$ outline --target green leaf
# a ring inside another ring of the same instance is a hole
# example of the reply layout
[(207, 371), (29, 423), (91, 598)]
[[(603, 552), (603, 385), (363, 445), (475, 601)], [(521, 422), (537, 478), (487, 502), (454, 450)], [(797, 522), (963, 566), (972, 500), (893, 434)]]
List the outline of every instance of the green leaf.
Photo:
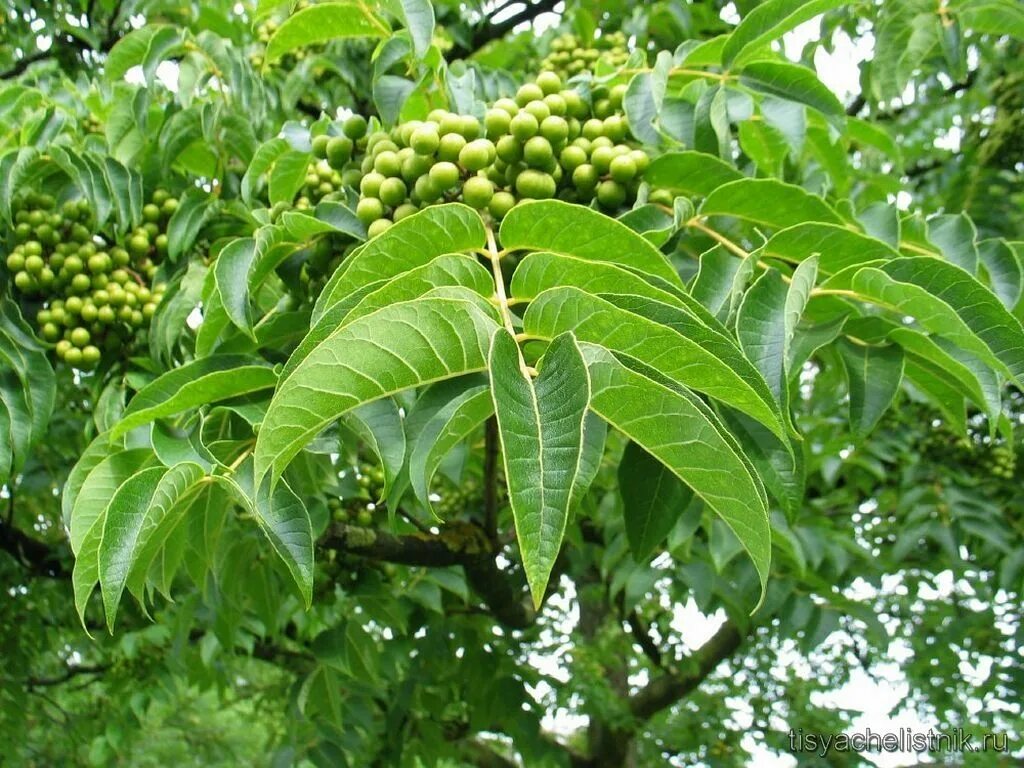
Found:
[(377, 281), (361, 288), (327, 308), (290, 357), (282, 372), (283, 381), (313, 348), (341, 326), (389, 305), (418, 298), (439, 287), (464, 287), (483, 297), (489, 297), (494, 291), (493, 277), (472, 257), (461, 254), (444, 254), (423, 265), (409, 270), (390, 280)]
[(204, 469), (196, 463), (181, 463), (172, 468), (156, 467), (142, 470), (127, 480), (119, 487), (105, 510), (102, 536), (98, 550), (98, 573), (108, 629), (112, 633), (121, 596), (132, 572), (141, 558), (148, 563), (153, 559), (146, 552), (148, 541), (161, 522), (182, 499), (193, 485), (206, 475)]
[(740, 74), (740, 83), (758, 92), (803, 104), (823, 114), (838, 130), (842, 130), (846, 117), (845, 108), (835, 95), (819, 80), (815, 72), (803, 66), (779, 61), (758, 61), (745, 65)]
[(346, 258), (339, 270), (331, 277), (317, 301), (312, 318), (315, 324), (331, 306), (344, 299), (363, 286), (393, 277), (423, 265), (442, 255), (483, 248), (486, 240), (486, 234), (482, 220), (476, 211), (462, 204), (450, 204), (429, 207), (396, 223), (382, 234), (362, 246)]
[(554, 339), (545, 354), (536, 381), (531, 380), (515, 339), (505, 329), (499, 329), (494, 336), (489, 355), (490, 380), (511, 506), (524, 568), (536, 609), (541, 605), (552, 568), (560, 550), (566, 527), (576, 479), (580, 472), (584, 433), (584, 419), (590, 397), (590, 385), (586, 366), (575, 338), (567, 332)]
[(722, 63), (729, 68), (738, 60), (745, 58), (770, 42), (781, 37), (787, 32), (822, 13), (847, 4), (839, 0), (767, 0), (756, 7), (745, 16), (726, 41), (722, 53)]
[(635, 443), (629, 442), (626, 447), (618, 471), (619, 488), (622, 497), (626, 536), (635, 560), (639, 562), (647, 561), (658, 545), (666, 538), (693, 497), (693, 491), (661, 462)]
[(1024, 332), (1019, 321), (999, 302), (998, 298), (967, 272), (954, 265), (933, 257), (920, 256), (899, 258), (874, 267), (866, 267), (859, 270), (849, 279), (841, 275), (834, 278), (838, 286), (846, 282), (858, 293), (896, 309), (903, 314), (912, 316), (926, 330), (944, 337), (1014, 377), (1019, 385), (1024, 381)]
[(745, 454), (769, 493), (789, 516), (794, 517), (799, 513), (804, 496), (805, 482), (803, 448), (797, 441), (790, 441), (784, 444), (764, 426), (743, 414), (727, 409), (718, 409), (723, 421), (737, 438)]
[(214, 277), (223, 309), (233, 324), (251, 337), (253, 336), (249, 286), (250, 274), (257, 257), (257, 241), (253, 238), (236, 238), (221, 250), (214, 264)]
[(285, 565), (297, 586), (307, 609), (311, 606), (314, 574), (314, 544), (310, 518), (302, 499), (294, 493), (285, 481), (280, 480), (269, 494), (265, 489), (257, 492), (253, 512), (258, 524)]
[(327, 424), (359, 405), (414, 387), (486, 368), (486, 354), (496, 322), (478, 303), (468, 299), (431, 297), (393, 304), (338, 329), (314, 348), (278, 387), (259, 432), (256, 448), (256, 476), (261, 480), (268, 470), (278, 477), (293, 456)]
[(675, 269), (668, 260), (657, 248), (623, 224), (597, 211), (581, 206), (553, 200), (523, 201), (514, 207), (502, 222), (499, 235), (502, 246), (509, 250), (547, 251), (593, 261), (615, 263), (645, 274), (649, 274), (681, 287), (682, 283)]
[(72, 550), (77, 556), (83, 548), (83, 543), (92, 529), (96, 527), (95, 537), (97, 546), (99, 541), (99, 534), (102, 529), (102, 516), (110, 499), (120, 485), (154, 458), (152, 451), (147, 448), (138, 448), (114, 453), (101, 460), (87, 475), (74, 499), (70, 517), (69, 536)]
[(700, 255), (698, 272), (691, 287), (691, 295), (722, 322), (727, 323), (736, 313), (748, 282), (753, 274), (755, 261), (750, 258), (738, 258), (718, 244)]
[(494, 413), (494, 405), (488, 384), (481, 384), (463, 390), (434, 413), (430, 419), (419, 429), (415, 446), (412, 450), (409, 461), (409, 478), (417, 499), (429, 510), (433, 511), (430, 495), (431, 482), (443, 458), (459, 443), (466, 439), (488, 418)]
[(744, 178), (743, 174), (730, 164), (713, 155), (694, 151), (665, 153), (652, 161), (644, 174), (644, 179), (654, 187), (667, 189), (675, 193), (705, 197), (720, 186)]
[(111, 439), (116, 439), (137, 426), (213, 402), (274, 387), (278, 378), (270, 366), (254, 362), (253, 358), (240, 355), (216, 355), (188, 363), (164, 374), (140, 390), (129, 404), (122, 418), (111, 432)]
[(704, 200), (699, 212), (702, 216), (720, 215), (736, 217), (777, 229), (782, 229), (806, 222), (844, 223), (840, 216), (823, 200), (799, 187), (772, 179), (741, 179), (717, 188)]
[(852, 266), (879, 261), (887, 261), (901, 256), (897, 251), (882, 241), (837, 225), (809, 222), (784, 229), (774, 234), (763, 247), (762, 254), (764, 258), (778, 258), (787, 262), (801, 262), (813, 256), (818, 256), (820, 270), (826, 274), (834, 274)]
[(926, 223), (928, 240), (937, 247), (945, 258), (973, 275), (977, 274), (978, 258), (978, 250), (975, 243), (977, 231), (973, 222), (964, 212), (959, 214), (948, 214), (932, 217)]
[(1024, 10), (1020, 6), (1010, 2), (964, 2), (962, 7), (958, 9), (957, 14), (961, 23), (965, 28), (978, 32), (1000, 36), (1009, 34), (1020, 39), (1024, 40)]
[(743, 352), (761, 372), (774, 396), (785, 407), (789, 400), (788, 389), (790, 346), (797, 326), (815, 282), (817, 266), (816, 257), (799, 264), (788, 287), (777, 270), (768, 270), (757, 280), (746, 294), (738, 311), (737, 334)]
[(752, 559), (764, 590), (767, 583), (771, 554), (771, 535), (764, 489), (716, 417), (699, 399), (682, 388), (670, 386), (622, 363), (608, 350), (596, 345), (583, 343), (581, 347), (591, 375), (591, 409), (661, 462), (722, 518), (737, 536)]
[(659, 288), (639, 275), (623, 267), (607, 262), (596, 262), (573, 256), (544, 252), (532, 252), (521, 260), (514, 272), (510, 286), (510, 297), (518, 301), (530, 301), (549, 288), (572, 286), (590, 294), (607, 293), (617, 293), (643, 296), (679, 306), (685, 306), (677, 294)]
[(1012, 311), (1020, 301), (1024, 287), (1024, 266), (1014, 249), (1003, 239), (988, 239), (978, 243), (978, 254), (993, 291), (1007, 309)]
[(133, 31), (121, 38), (111, 49), (104, 63), (104, 76), (108, 82), (120, 81), (133, 66), (142, 66), (147, 85), (152, 83), (157, 66), (177, 48), (183, 43), (182, 31), (173, 26), (161, 24), (152, 24)]
[(209, 194), (199, 189), (190, 189), (180, 197), (179, 206), (170, 219), (167, 226), (168, 248), (168, 258), (174, 263), (179, 257), (189, 251), (205, 223), (217, 210), (216, 204)]
[(429, 0), (401, 0), (400, 4), (404, 23), (413, 42), (413, 48), (417, 58), (423, 59), (432, 44), (435, 22), (433, 7)]
[(897, 345), (873, 346), (842, 339), (837, 346), (846, 373), (849, 389), (850, 424), (856, 437), (863, 438), (873, 429), (890, 405), (899, 389), (904, 369), (904, 355), (902, 349)]
[(392, 32), (384, 21), (370, 11), (369, 6), (361, 2), (333, 2), (313, 5), (298, 11), (283, 22), (268, 42), (266, 52), (266, 63), (273, 63), (285, 54), (297, 49), (336, 39), (359, 37), (386, 37)]
[(386, 499), (394, 482), (404, 464), (406, 449), (404, 428), (398, 406), (392, 398), (382, 398), (355, 409), (345, 417), (345, 423), (380, 460), (384, 473), (384, 484), (380, 499)]
[(628, 355), (655, 368), (663, 375), (683, 385), (714, 397), (762, 422), (782, 438), (786, 432), (779, 408), (763, 378), (730, 338), (697, 321), (690, 315), (669, 305), (643, 298), (608, 295), (601, 297), (590, 296), (574, 288), (559, 288), (546, 291), (530, 304), (524, 317), (524, 332), (543, 338), (553, 338), (563, 332), (572, 331), (579, 340), (602, 345), (616, 352)]
[(281, 203), (291, 203), (299, 189), (304, 185), (310, 158), (308, 153), (296, 150), (288, 150), (277, 157), (270, 170), (268, 183), (270, 204), (275, 205)]

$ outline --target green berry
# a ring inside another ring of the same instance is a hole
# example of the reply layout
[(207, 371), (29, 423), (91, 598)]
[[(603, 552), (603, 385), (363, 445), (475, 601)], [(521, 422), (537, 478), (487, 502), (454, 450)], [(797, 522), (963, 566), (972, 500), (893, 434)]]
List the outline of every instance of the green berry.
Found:
[(452, 132), (444, 134), (441, 138), (437, 152), (437, 159), (451, 163), (456, 163), (463, 148), (467, 143), (465, 138), (459, 133)]
[(170, 217), (178, 210), (179, 202), (175, 197), (169, 197), (163, 204), (161, 207), (161, 211), (164, 216)]
[(553, 151), (551, 145), (547, 139), (542, 136), (535, 136), (526, 142), (523, 153), (524, 160), (531, 166), (538, 168), (545, 168), (549, 166), (553, 157)]
[(149, 239), (145, 235), (139, 234), (135, 234), (128, 240), (128, 249), (132, 255), (139, 258), (148, 254), (150, 246)]
[(551, 110), (544, 101), (540, 100), (529, 102), (524, 109), (527, 113), (531, 114), (540, 122), (542, 121), (551, 115)]
[(378, 154), (374, 162), (374, 170), (378, 173), (386, 177), (396, 177), (401, 175), (401, 161), (395, 151), (385, 150)]
[(149, 222), (159, 222), (161, 215), (161, 208), (152, 203), (144, 205), (142, 211), (144, 221)]
[(592, 118), (585, 121), (582, 127), (582, 136), (587, 139), (592, 141), (597, 138), (603, 136), (604, 126), (604, 122), (595, 118)]
[(485, 125), (486, 137), (494, 141), (508, 133), (511, 120), (511, 115), (503, 109), (493, 108), (487, 111), (485, 118)]
[(578, 191), (583, 194), (591, 194), (597, 186), (599, 179), (599, 175), (593, 165), (586, 163), (577, 167), (572, 174), (572, 180), (573, 184)]
[(66, 349), (63, 358), (64, 362), (73, 367), (77, 367), (81, 365), (83, 356), (81, 350), (71, 346)]
[(20, 271), (15, 275), (14, 282), (17, 288), (24, 293), (29, 293), (33, 291), (35, 287), (35, 282), (32, 276), (28, 273), (24, 271)]
[(488, 206), (494, 195), (494, 187), (491, 181), (481, 176), (475, 176), (467, 180), (463, 187), (463, 201), (471, 207), (481, 210)]
[(559, 146), (563, 145), (567, 140), (569, 132), (569, 127), (568, 123), (564, 118), (554, 115), (544, 118), (540, 125), (540, 134), (549, 141), (552, 145)]
[(488, 209), (492, 216), (496, 219), (502, 219), (511, 209), (516, 203), (515, 197), (509, 192), (500, 191), (494, 193), (489, 204)]
[(600, 204), (607, 208), (614, 209), (622, 206), (626, 199), (626, 188), (621, 184), (615, 181), (607, 180), (600, 183), (598, 187), (596, 196)]
[(91, 338), (89, 333), (85, 328), (79, 327), (75, 327), (71, 332), (69, 339), (74, 346), (81, 348), (87, 345)]
[(8, 255), (6, 262), (7, 269), (14, 274), (24, 269), (26, 260), (25, 256), (19, 252), (13, 252)]
[(353, 140), (361, 139), (366, 134), (367, 128), (367, 122), (365, 118), (358, 114), (354, 114), (347, 119), (343, 125), (343, 133), (349, 138)]
[(519, 142), (524, 142), (536, 135), (539, 129), (539, 122), (535, 116), (528, 112), (521, 111), (510, 121), (510, 132)]
[(540, 86), (536, 84), (528, 84), (521, 86), (517, 92), (515, 99), (516, 103), (521, 107), (533, 101), (543, 99), (545, 93)]
[(414, 131), (410, 138), (410, 146), (418, 155), (428, 156), (434, 154), (438, 149), (440, 142), (440, 135), (437, 126), (432, 123), (425, 123)]
[(418, 207), (411, 203), (404, 203), (396, 207), (392, 215), (394, 221), (397, 222), (418, 212)]
[(637, 173), (637, 168), (635, 163), (631, 157), (627, 154), (618, 156), (613, 158), (610, 163), (609, 170), (610, 175), (613, 180), (621, 184), (625, 184), (633, 180)]
[(443, 191), (432, 179), (430, 175), (428, 174), (420, 177), (415, 181), (413, 195), (419, 202), (426, 203), (430, 203), (436, 201), (441, 195)]
[(88, 370), (93, 368), (100, 362), (101, 356), (100, 350), (95, 345), (86, 345), (81, 351), (82, 365)]
[(30, 275), (39, 275), (45, 265), (45, 262), (40, 255), (32, 255), (25, 258), (24, 268)]
[(612, 159), (614, 158), (614, 151), (609, 147), (600, 146), (595, 149), (591, 155), (590, 161), (601, 176), (608, 173)]
[(480, 124), (476, 117), (469, 115), (465, 115), (460, 118), (459, 127), (459, 133), (468, 141), (472, 141), (479, 137), (481, 130)]
[(327, 146), (331, 138), (331, 137), (325, 134), (323, 134), (312, 138), (311, 145), (312, 151), (315, 156), (320, 159), (327, 159)]
[(502, 137), (497, 141), (496, 150), (497, 157), (506, 163), (510, 164), (515, 163), (522, 159), (523, 146), (520, 140), (513, 136), (507, 135)]
[(356, 215), (364, 225), (368, 226), (373, 222), (380, 219), (384, 216), (384, 206), (380, 199), (369, 197), (364, 197), (358, 203), (356, 209)]
[(471, 171), (478, 171), (493, 163), (496, 154), (494, 144), (487, 139), (476, 139), (466, 144), (459, 153), (459, 162), (462, 166)]
[(429, 173), (430, 179), (437, 188), (443, 191), (451, 188), (458, 182), (460, 175), (459, 169), (453, 162), (439, 162), (432, 167)]
[(378, 197), (382, 185), (385, 180), (384, 176), (376, 172), (371, 172), (363, 176), (360, 185), (360, 192), (363, 197)]
[(536, 199), (546, 199), (554, 197), (556, 190), (556, 182), (550, 174), (528, 168), (517, 176), (515, 184), (516, 188), (521, 197)]
[(385, 218), (374, 220), (369, 226), (367, 232), (369, 238), (373, 238), (381, 234), (392, 226), (392, 222)]
[(338, 136), (329, 139), (326, 148), (326, 158), (331, 168), (340, 170), (348, 163), (351, 158), (353, 149), (353, 140), (345, 136)]
[(381, 201), (387, 206), (392, 207), (399, 205), (406, 199), (408, 192), (406, 185), (400, 178), (388, 178), (381, 184), (379, 196)]
[(577, 146), (567, 146), (562, 151), (559, 158), (560, 165), (567, 172), (571, 172), (587, 161), (587, 155), (585, 151)]
[(541, 90), (544, 95), (558, 93), (562, 88), (561, 78), (555, 72), (542, 72), (536, 79), (536, 84)]

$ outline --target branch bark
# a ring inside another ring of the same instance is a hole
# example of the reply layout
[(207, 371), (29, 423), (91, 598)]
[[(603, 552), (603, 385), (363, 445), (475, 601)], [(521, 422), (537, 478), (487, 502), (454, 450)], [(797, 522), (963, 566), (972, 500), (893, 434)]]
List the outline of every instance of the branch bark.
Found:
[(728, 620), (708, 641), (692, 654), (688, 660), (687, 671), (676, 674), (666, 674), (654, 679), (645, 687), (630, 698), (629, 707), (634, 717), (641, 721), (646, 721), (659, 712), (684, 698), (699, 686), (702, 681), (724, 660), (734, 654), (741, 645), (748, 633), (743, 631), (732, 622)]
[(512, 629), (526, 629), (534, 623), (535, 613), (520, 585), (495, 563), (497, 553), (482, 528), (472, 523), (456, 522), (445, 525), (438, 535), (420, 533), (397, 535), (381, 531), (338, 523), (333, 524), (320, 543), (321, 547), (370, 559), (412, 566), (439, 567), (458, 565), (464, 568), (469, 584), (499, 622)]
[[(481, 48), (488, 43), (502, 37), (521, 23), (531, 21), (542, 13), (552, 11), (560, 0), (538, 0), (534, 3), (526, 2), (524, 8), (498, 23), (492, 23), (489, 18), (484, 24), (476, 30), (468, 44), (454, 46), (450, 52), (450, 59), (465, 58)], [(500, 11), (507, 7), (507, 3), (497, 10)]]

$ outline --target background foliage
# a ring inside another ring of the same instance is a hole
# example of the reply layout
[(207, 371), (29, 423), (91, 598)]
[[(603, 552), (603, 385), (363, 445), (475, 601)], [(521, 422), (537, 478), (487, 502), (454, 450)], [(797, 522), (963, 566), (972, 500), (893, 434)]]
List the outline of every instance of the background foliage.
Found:
[[(838, 3), (825, 0), (513, 3), (92, 0), (13, 3), (5, 11), (0, 49), (0, 477), (2, 481), (0, 745), (11, 765), (745, 765), (768, 751), (789, 754), (788, 730), (840, 732), (856, 719), (827, 696), (849, 681), (904, 672), (903, 710), (936, 727), (1022, 736), (1021, 594), (1024, 589), (1024, 502), (1015, 454), (1022, 417), (1024, 208), (1023, 11), (1013, 0)], [(869, 50), (846, 104), (817, 79), (813, 64), (845, 50)], [(511, 123), (530, 110), (563, 115), (530, 151)], [(448, 127), (458, 113), (457, 147), (424, 151), (423, 120)], [(708, 638), (696, 638), (682, 605), (714, 618)], [(989, 766), (1013, 758), (989, 754), (940, 759)], [(797, 58), (790, 32), (815, 30)], [(427, 156), (422, 173), (386, 165)], [(504, 153), (540, 153), (529, 168)], [(545, 91), (542, 70), (562, 79)]]

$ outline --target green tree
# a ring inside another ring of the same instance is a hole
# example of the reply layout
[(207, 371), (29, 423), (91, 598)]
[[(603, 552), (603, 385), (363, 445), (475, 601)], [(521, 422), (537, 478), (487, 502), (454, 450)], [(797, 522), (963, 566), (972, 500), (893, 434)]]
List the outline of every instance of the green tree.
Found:
[[(1024, 413), (1024, 127), (1022, 119), (1024, 12), (1014, 0), (860, 3), (813, 0), (528, 3), (93, 0), (13, 1), (4, 15), (0, 55), (0, 575), (0, 744), (11, 765), (744, 766), (773, 751), (803, 765), (867, 765), (867, 755), (795, 753), (789, 733), (842, 733), (859, 721), (829, 697), (852, 680), (901, 668), (901, 710), (938, 729), (1003, 734), (1020, 750), (1024, 501), (1015, 454)], [(818, 78), (814, 63), (870, 46), (855, 93), (836, 93)], [(948, 764), (1010, 765), (1010, 754), (940, 755)]]

